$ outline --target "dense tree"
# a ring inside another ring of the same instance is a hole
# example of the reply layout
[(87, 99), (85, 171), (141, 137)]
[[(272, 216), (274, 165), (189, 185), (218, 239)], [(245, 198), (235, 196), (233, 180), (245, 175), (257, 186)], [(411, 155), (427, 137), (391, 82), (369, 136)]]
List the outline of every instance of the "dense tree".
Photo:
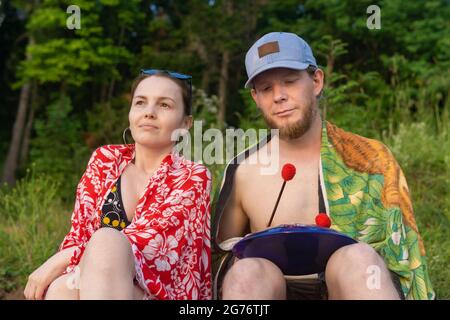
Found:
[(203, 89), (207, 95), (217, 96), (218, 106), (214, 122), (216, 127), (247, 126), (260, 120), (246, 91), (242, 89), (245, 78), (244, 54), (251, 44), (264, 33), (275, 30), (295, 32), (310, 43), (326, 76), (326, 88), (321, 102), (323, 115), (358, 132), (379, 137), (385, 132), (392, 133), (399, 122), (427, 118), (438, 133), (448, 126), (450, 46), (448, 17), (450, 13), (448, 1), (407, 2), (396, 0), (377, 2), (381, 15), (381, 29), (367, 29), (367, 9), (372, 1), (329, 0), (285, 1), (278, 0), (238, 1), (212, 0), (170, 1), (121, 1), (117, 0), (75, 1), (81, 11), (81, 29), (68, 29), (66, 25), (68, 17), (67, 8), (73, 1), (53, 0), (5, 1), (1, 8), (6, 17), (1, 27), (1, 40), (7, 49), (2, 51), (2, 84), (2, 134), (3, 164), (3, 180), (12, 182), (29, 163), (29, 149), (43, 148), (32, 143), (37, 134), (36, 123), (48, 116), (48, 110), (57, 100), (72, 106), (71, 116), (80, 122), (80, 137), (73, 137), (90, 149), (101, 143), (116, 142), (126, 124), (130, 83), (142, 67), (170, 69), (192, 74), (195, 87)]

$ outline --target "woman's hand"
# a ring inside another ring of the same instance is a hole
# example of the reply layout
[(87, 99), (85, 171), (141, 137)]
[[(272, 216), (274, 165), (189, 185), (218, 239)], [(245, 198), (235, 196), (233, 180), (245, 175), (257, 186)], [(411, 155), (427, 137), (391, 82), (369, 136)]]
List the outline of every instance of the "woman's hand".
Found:
[(45, 292), (51, 283), (60, 275), (59, 268), (57, 269), (52, 262), (50, 258), (42, 265), (37, 269), (28, 277), (28, 281), (24, 291), (25, 298), (29, 300), (42, 300)]
[(73, 254), (75, 248), (67, 248), (67, 249), (60, 251), (50, 258), (30, 275), (24, 291), (25, 298), (29, 300), (41, 300), (44, 298), (46, 290), (53, 281), (62, 274), (69, 263), (71, 255)]

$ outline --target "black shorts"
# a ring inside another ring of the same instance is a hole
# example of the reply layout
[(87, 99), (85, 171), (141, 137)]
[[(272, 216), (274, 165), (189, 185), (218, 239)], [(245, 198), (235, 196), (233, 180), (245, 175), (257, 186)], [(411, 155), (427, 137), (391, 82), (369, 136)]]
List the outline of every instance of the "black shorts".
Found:
[[(306, 278), (300, 278), (290, 277), (286, 276), (286, 292), (287, 300), (328, 300), (328, 293), (324, 273), (319, 273), (316, 277)], [(401, 300), (405, 300), (404, 294), (401, 288), (399, 277), (394, 273), (390, 271), (392, 281), (398, 293)]]

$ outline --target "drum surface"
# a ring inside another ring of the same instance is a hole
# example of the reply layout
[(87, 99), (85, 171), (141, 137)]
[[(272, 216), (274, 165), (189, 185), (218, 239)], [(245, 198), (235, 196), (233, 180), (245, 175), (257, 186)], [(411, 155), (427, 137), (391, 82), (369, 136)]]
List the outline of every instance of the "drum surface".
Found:
[(248, 235), (239, 241), (233, 248), (233, 254), (239, 259), (251, 257), (256, 257), (265, 258), (271, 261), (277, 265), (285, 275), (305, 275), (319, 273), (324, 271), (328, 260), (333, 253), (340, 248), (347, 245), (357, 243), (357, 241), (346, 235), (332, 229), (308, 225), (295, 224), (291, 225), (282, 225), (254, 233)]

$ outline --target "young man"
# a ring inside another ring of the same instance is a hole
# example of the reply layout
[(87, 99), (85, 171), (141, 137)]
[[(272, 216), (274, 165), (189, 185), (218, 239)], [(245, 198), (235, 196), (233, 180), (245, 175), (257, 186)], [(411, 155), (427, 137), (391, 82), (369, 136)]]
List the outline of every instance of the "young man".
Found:
[[(220, 296), (226, 299), (434, 299), (426, 265), (424, 248), (416, 224), (405, 178), (393, 155), (381, 142), (347, 132), (322, 119), (318, 107), (318, 99), (324, 86), (324, 72), (318, 68), (311, 49), (303, 39), (292, 33), (274, 32), (263, 36), (248, 50), (245, 61), (248, 77), (246, 85), (270, 128), (279, 129), (279, 164), (292, 163), (298, 169), (295, 177), (286, 187), (271, 225), (300, 223), (315, 225), (314, 217), (322, 210), (331, 218), (332, 228), (354, 238), (358, 243), (343, 247), (332, 254), (323, 273), (304, 277), (286, 277), (272, 261), (261, 258), (234, 259), (222, 282)], [(215, 215), (215, 243), (217, 249), (227, 239), (266, 229), (280, 186), (280, 174), (262, 175), (257, 160), (227, 165)], [(260, 144), (245, 153), (247, 160), (267, 152), (274, 140)], [(376, 268), (380, 285), (370, 287), (368, 280)]]

